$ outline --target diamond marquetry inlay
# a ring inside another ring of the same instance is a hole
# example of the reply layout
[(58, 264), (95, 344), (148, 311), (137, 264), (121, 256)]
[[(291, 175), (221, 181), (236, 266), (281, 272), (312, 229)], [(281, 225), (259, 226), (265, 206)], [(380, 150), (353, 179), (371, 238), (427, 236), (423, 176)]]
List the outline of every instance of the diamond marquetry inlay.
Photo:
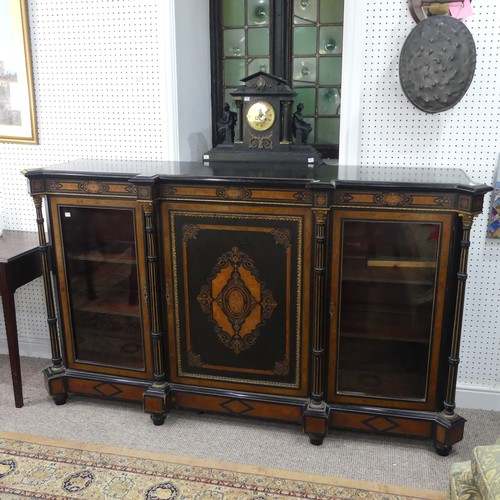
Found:
[(400, 426), (389, 418), (385, 417), (375, 416), (362, 421), (362, 423), (371, 429), (378, 432), (389, 432), (400, 427)]
[(117, 395), (123, 392), (123, 391), (114, 385), (113, 384), (105, 383), (100, 383), (93, 387), (94, 391), (95, 390), (102, 395), (108, 397), (112, 397)]
[(221, 404), (222, 407), (232, 414), (239, 415), (246, 413), (254, 409), (249, 405), (243, 402), (238, 400), (231, 399)]

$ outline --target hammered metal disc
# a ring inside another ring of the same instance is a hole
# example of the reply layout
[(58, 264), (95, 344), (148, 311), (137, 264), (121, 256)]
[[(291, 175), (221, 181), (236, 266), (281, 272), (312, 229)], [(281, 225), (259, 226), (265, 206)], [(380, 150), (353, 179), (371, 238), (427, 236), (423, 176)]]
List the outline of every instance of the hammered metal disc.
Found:
[(428, 113), (435, 113), (447, 110), (454, 106), (462, 99), (470, 85), (474, 74), (476, 63), (476, 53), (474, 41), (471, 34), (464, 23), (450, 16), (442, 15), (427, 18), (419, 23), (408, 36), (401, 51), (399, 66), (399, 72), (401, 85), (406, 96), (416, 107)]

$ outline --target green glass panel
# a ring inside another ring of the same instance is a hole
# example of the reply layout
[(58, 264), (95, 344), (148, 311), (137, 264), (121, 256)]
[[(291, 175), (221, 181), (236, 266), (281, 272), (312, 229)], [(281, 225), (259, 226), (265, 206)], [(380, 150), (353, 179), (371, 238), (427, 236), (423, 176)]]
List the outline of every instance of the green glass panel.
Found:
[(223, 14), (223, 26), (243, 26), (245, 23), (245, 18), (244, 7), (245, 3), (244, 0), (223, 0), (222, 12)]
[(294, 99), (294, 110), (298, 104), (301, 103), (304, 105), (303, 114), (305, 116), (310, 116), (315, 114), (316, 104), (316, 88), (294, 88), (296, 95)]
[(318, 0), (294, 0), (294, 24), (305, 24), (313, 22), (316, 23), (318, 16)]
[(320, 23), (324, 24), (327, 23), (343, 23), (344, 7), (344, 0), (320, 0)]
[(295, 58), (293, 62), (293, 75), (294, 85), (302, 83), (312, 83), (316, 82), (317, 74), (317, 63), (316, 58)]
[(270, 69), (269, 58), (258, 58), (251, 60), (248, 65), (248, 75), (254, 74), (255, 73), (261, 71), (268, 73), (269, 73)]
[(319, 51), (320, 54), (333, 54), (338, 55), (342, 54), (343, 28), (338, 26), (329, 26), (320, 28)]
[(317, 133), (316, 144), (328, 144), (333, 145), (339, 143), (339, 134), (340, 118), (317, 118)]
[(244, 59), (226, 59), (224, 62), (224, 80), (225, 86), (237, 86), (241, 85), (241, 79), (245, 77), (245, 63)]
[(224, 55), (227, 56), (236, 56), (236, 57), (245, 55), (245, 29), (228, 29), (224, 31)]
[(317, 101), (318, 105), (318, 114), (321, 115), (331, 115), (331, 116), (340, 114), (340, 110), (341, 98), (340, 94), (339, 89), (331, 87), (325, 88), (318, 88), (318, 97)]
[(269, 28), (250, 28), (247, 35), (248, 37), (248, 55), (267, 56), (269, 55)]
[(315, 55), (317, 52), (317, 28), (313, 27), (295, 27), (293, 31), (294, 33), (294, 40), (293, 47), (294, 55)]
[(319, 61), (319, 79), (318, 81), (320, 85), (340, 85), (341, 81), (342, 59), (338, 57), (321, 57)]
[(256, 25), (269, 24), (269, 14), (270, 10), (269, 5), (269, 0), (248, 0), (248, 25)]

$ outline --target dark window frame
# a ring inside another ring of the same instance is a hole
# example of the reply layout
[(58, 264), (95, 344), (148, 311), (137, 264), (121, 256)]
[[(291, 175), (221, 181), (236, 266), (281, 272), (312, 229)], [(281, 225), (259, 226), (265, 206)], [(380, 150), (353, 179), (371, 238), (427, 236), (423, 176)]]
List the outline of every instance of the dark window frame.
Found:
[[(293, 20), (293, 0), (270, 0), (271, 17), (270, 30), (270, 72), (274, 75), (282, 78), (291, 84), (292, 80)], [(220, 143), (217, 133), (216, 123), (222, 112), (224, 103), (223, 80), (223, 57), (222, 0), (210, 0), (210, 46), (211, 68), (211, 93), (212, 115), (212, 142), (214, 146)], [(312, 144), (326, 158), (338, 158), (339, 152), (339, 145), (332, 145)]]

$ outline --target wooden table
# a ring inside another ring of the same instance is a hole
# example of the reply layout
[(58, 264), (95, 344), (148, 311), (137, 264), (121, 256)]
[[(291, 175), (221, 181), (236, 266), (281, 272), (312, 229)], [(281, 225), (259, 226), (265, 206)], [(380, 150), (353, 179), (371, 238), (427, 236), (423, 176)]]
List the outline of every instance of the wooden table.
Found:
[(40, 256), (38, 246), (38, 233), (34, 232), (4, 230), (0, 240), (0, 287), (6, 330), (7, 343), (11, 369), (14, 394), (15, 406), (19, 408), (23, 406), (22, 381), (21, 376), (14, 294), (17, 289), (41, 275)]

